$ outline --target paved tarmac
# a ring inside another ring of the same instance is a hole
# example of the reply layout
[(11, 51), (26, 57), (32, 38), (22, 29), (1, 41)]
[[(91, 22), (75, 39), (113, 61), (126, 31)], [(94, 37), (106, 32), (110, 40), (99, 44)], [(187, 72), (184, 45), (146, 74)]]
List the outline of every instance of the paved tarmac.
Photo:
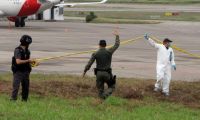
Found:
[(65, 11), (128, 11), (151, 12), (200, 12), (200, 4), (184, 5), (174, 5), (166, 4), (168, 5), (160, 4), (100, 4), (102, 5), (97, 5), (87, 6), (89, 7), (82, 6), (70, 8), (65, 8)]
[[(58, 22), (27, 22), (27, 27), (23, 28), (17, 29), (13, 27), (9, 28), (8, 26), (8, 22), (0, 22), (0, 72), (10, 72), (10, 67), (11, 59), (13, 55), (14, 48), (18, 46), (20, 37), (24, 34), (32, 35), (33, 39), (33, 43), (30, 48), (32, 51), (32, 56), (35, 58), (44, 58), (42, 57), (61, 55), (65, 53), (70, 53), (88, 50), (92, 50), (97, 48), (97, 44), (100, 39), (104, 39), (108, 41), (108, 44), (114, 44), (114, 37), (112, 34), (112, 30), (117, 26), (114, 24), (92, 24), (80, 23)], [(192, 53), (200, 55), (200, 42), (199, 38), (200, 32), (200, 22), (166, 22), (159, 24), (127, 24), (119, 25), (120, 29), (120, 34), (121, 40), (131, 39), (136, 37), (141, 36), (145, 33), (149, 33), (156, 36), (160, 39), (167, 37), (173, 40), (176, 45), (187, 50)], [(144, 39), (126, 46), (121, 46), (119, 50), (114, 54), (113, 58), (113, 62), (112, 66), (114, 70), (114, 73), (121, 77), (131, 78), (132, 77), (136, 78), (155, 79), (156, 71), (155, 69), (156, 65), (156, 50), (149, 45)], [(86, 64), (91, 54), (85, 54), (81, 55), (73, 56), (55, 60), (46, 61), (42, 62), (40, 66), (33, 68), (33, 73), (40, 73), (44, 74), (51, 73), (68, 74), (72, 74), (81, 75)], [(175, 51), (176, 56), (177, 70), (176, 72), (173, 72), (173, 80), (194, 81), (200, 81), (200, 59), (196, 59), (182, 53)], [(93, 76), (92, 68), (88, 74), (89, 75)], [(91, 67), (94, 68), (95, 66)]]

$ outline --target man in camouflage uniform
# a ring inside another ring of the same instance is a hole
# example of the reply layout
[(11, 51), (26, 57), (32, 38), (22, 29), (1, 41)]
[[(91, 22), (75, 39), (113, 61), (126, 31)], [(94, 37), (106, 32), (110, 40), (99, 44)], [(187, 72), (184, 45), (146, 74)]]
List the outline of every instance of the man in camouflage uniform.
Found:
[[(92, 55), (88, 63), (85, 68), (83, 75), (83, 77), (84, 77), (86, 73), (91, 67), (95, 60), (96, 62), (96, 68), (94, 69), (96, 77), (96, 85), (99, 93), (99, 97), (102, 99), (106, 99), (107, 97), (111, 95), (115, 88), (116, 80), (116, 76), (113, 76), (112, 73), (111, 64), (112, 60), (112, 56), (114, 52), (118, 49), (120, 45), (119, 33), (116, 29), (113, 34), (116, 36), (115, 45), (107, 49), (106, 46), (106, 41), (104, 40), (100, 40), (99, 45), (99, 50), (92, 54)], [(105, 82), (108, 86), (108, 88), (105, 92), (104, 88), (104, 84)]]

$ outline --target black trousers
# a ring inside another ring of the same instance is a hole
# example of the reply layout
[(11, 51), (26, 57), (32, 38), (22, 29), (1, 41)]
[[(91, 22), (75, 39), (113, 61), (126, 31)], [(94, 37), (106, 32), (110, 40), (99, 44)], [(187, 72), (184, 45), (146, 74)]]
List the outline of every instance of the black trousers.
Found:
[(18, 71), (20, 72), (13, 73), (13, 89), (11, 99), (13, 100), (17, 100), (18, 92), (20, 87), (20, 83), (21, 83), (22, 89), (22, 100), (26, 101), (28, 100), (29, 90), (29, 84), (30, 78), (29, 80), (30, 72), (25, 71), (25, 72)]

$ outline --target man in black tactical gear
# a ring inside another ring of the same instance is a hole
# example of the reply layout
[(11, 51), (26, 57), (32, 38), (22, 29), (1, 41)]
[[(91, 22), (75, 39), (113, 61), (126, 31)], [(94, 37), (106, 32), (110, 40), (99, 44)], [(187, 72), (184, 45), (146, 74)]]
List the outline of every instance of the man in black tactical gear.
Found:
[[(96, 67), (94, 71), (96, 76), (96, 85), (99, 93), (99, 97), (102, 99), (105, 99), (111, 95), (115, 88), (116, 80), (116, 76), (113, 76), (111, 67), (112, 57), (113, 53), (117, 50), (120, 45), (119, 33), (118, 30), (115, 30), (113, 34), (117, 37), (116, 38), (115, 45), (107, 49), (106, 48), (106, 41), (104, 40), (100, 40), (99, 45), (99, 50), (97, 52), (93, 53), (91, 58), (86, 66), (84, 71), (83, 76), (84, 77), (86, 73), (91, 67), (95, 60), (96, 60)], [(104, 88), (104, 84), (105, 82), (108, 86), (108, 88), (105, 92)]]
[(15, 47), (14, 55), (12, 59), (12, 67), (11, 67), (13, 74), (13, 89), (11, 97), (11, 99), (9, 99), (14, 101), (17, 100), (18, 92), (20, 87), (20, 83), (21, 83), (22, 89), (22, 101), (26, 101), (28, 100), (29, 90), (29, 76), (31, 71), (31, 67), (30, 63), (34, 62), (34, 60), (32, 59), (30, 59), (30, 53), (29, 46), (32, 42), (32, 38), (28, 35), (23, 35), (20, 40), (21, 45), (16, 48)]

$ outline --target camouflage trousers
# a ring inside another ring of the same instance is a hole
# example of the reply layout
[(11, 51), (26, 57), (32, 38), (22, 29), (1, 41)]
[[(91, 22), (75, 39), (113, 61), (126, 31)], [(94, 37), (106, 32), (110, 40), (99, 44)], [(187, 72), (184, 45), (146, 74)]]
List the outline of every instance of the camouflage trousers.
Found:
[[(98, 90), (99, 96), (100, 98), (105, 99), (111, 95), (112, 95), (112, 94), (115, 89), (115, 83), (113, 83), (112, 78), (113, 76), (107, 72), (102, 71), (98, 71), (96, 77), (96, 86)], [(107, 84), (108, 88), (106, 90), (104, 84)]]

